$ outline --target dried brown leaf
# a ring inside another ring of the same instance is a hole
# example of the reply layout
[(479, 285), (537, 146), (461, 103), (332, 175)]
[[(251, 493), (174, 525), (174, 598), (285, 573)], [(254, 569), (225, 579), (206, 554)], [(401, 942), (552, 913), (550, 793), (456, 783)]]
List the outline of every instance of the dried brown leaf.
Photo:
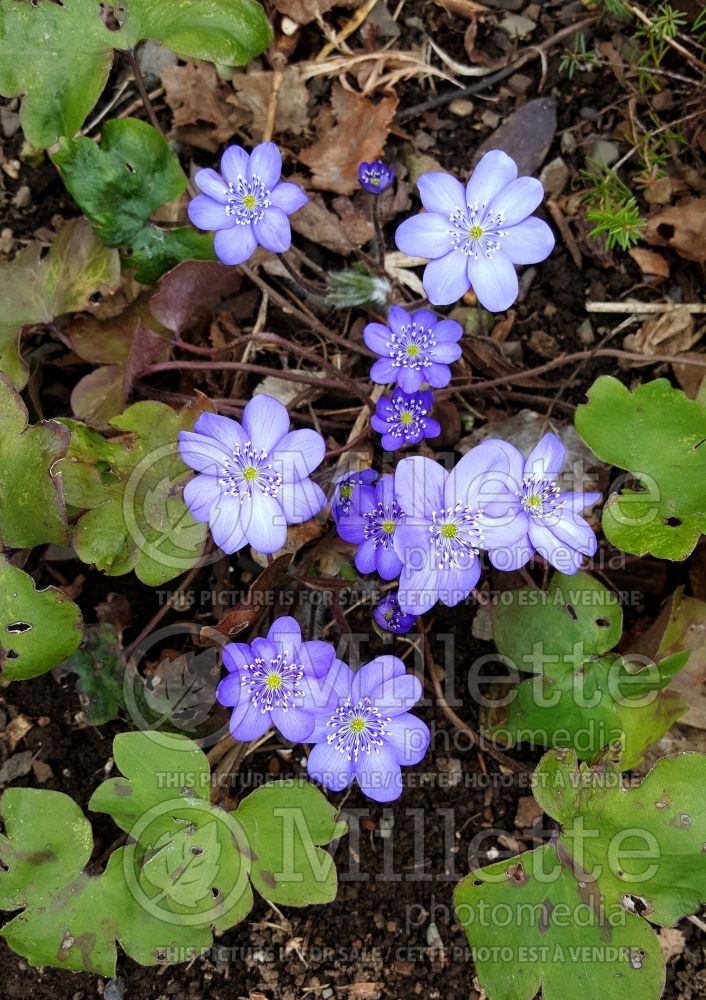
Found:
[[(165, 99), (172, 111), (174, 124), (180, 127), (202, 124), (211, 126), (206, 133), (215, 145), (221, 145), (231, 138), (246, 119), (241, 112), (228, 103), (229, 89), (220, 79), (213, 65), (207, 62), (165, 67), (160, 75), (165, 91)], [(190, 137), (188, 132), (182, 138)]]
[(361, 95), (343, 89), (339, 83), (333, 89), (331, 104), (337, 123), (333, 129), (313, 145), (299, 153), (301, 161), (313, 170), (313, 187), (346, 195), (355, 191), (358, 185), (357, 171), (360, 161), (371, 161), (380, 158), (399, 100), (394, 96), (384, 98), (376, 104)]
[(625, 337), (624, 344), (626, 350), (639, 352), (649, 356), (659, 353), (674, 355), (689, 350), (701, 334), (695, 333), (693, 316), (685, 307), (677, 305), (669, 310), (646, 319), (636, 333)]
[(274, 559), (255, 580), (249, 589), (246, 597), (215, 626), (202, 629), (199, 638), (204, 642), (214, 642), (221, 646), (223, 637), (231, 639), (248, 628), (252, 627), (259, 619), (265, 607), (270, 606), (273, 591), (279, 584), (293, 557), (292, 553), (286, 553)]
[(654, 275), (663, 278), (668, 278), (670, 274), (669, 264), (661, 254), (639, 247), (635, 247), (629, 251), (629, 255), (639, 267), (643, 275)]
[(334, 6), (355, 6), (358, 0), (275, 0), (274, 5), (278, 12), (289, 17), (299, 25), (305, 25), (326, 13)]
[[(296, 135), (302, 134), (308, 127), (310, 120), (307, 107), (309, 95), (298, 66), (289, 66), (285, 69), (277, 100), (274, 133), (290, 132)], [(270, 71), (234, 75), (232, 83), (237, 93), (237, 97), (232, 96), (228, 98), (229, 103), (237, 104), (252, 117), (251, 126), (252, 133), (259, 136), (264, 132), (273, 85), (274, 73)]]
[(667, 246), (684, 258), (699, 263), (706, 261), (706, 198), (687, 198), (675, 205), (658, 212), (649, 219), (645, 231), (645, 237), (649, 243), (659, 246)]

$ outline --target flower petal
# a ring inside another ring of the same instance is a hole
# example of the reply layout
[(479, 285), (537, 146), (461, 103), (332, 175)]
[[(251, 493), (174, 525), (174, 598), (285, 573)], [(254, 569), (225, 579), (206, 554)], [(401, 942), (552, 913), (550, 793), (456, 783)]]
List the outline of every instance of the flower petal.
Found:
[(390, 682), (393, 678), (406, 675), (406, 668), (404, 662), (398, 657), (388, 654), (383, 654), (361, 666), (354, 676), (351, 688), (351, 698), (355, 701), (368, 695), (382, 684)]
[(222, 490), (218, 481), (214, 476), (206, 475), (197, 475), (184, 485), (183, 498), (192, 516), (197, 522), (208, 522), (211, 509), (220, 499)]
[(271, 725), (270, 712), (263, 712), (247, 698), (233, 710), (230, 721), (230, 731), (234, 739), (244, 742), (255, 740), (264, 734)]
[(311, 640), (301, 644), (300, 651), (300, 662), (306, 673), (319, 677), (323, 676), (332, 666), (335, 656), (335, 649), (331, 644), (322, 640)]
[(398, 761), (402, 765), (416, 765), (423, 759), (427, 752), (431, 737), (428, 726), (421, 720), (410, 713), (402, 713), (394, 718), (388, 726), (388, 732), (385, 738), (386, 742), (394, 751)]
[(353, 778), (352, 761), (349, 761), (346, 755), (327, 743), (321, 741), (313, 747), (308, 757), (307, 768), (309, 776), (331, 790), (337, 792), (348, 786)]
[(263, 449), (269, 454), (281, 440), (289, 433), (290, 420), (287, 408), (278, 400), (266, 394), (262, 393), (254, 396), (246, 405), (243, 412), (242, 424), (248, 438), (256, 448)]
[(541, 182), (535, 178), (529, 177), (520, 177), (504, 187), (489, 205), (488, 212), (502, 213), (503, 219), (503, 229), (514, 225), (530, 216), (543, 199), (544, 191)]
[(204, 472), (216, 477), (220, 474), (229, 456), (221, 444), (211, 438), (197, 432), (181, 431), (178, 437), (179, 454), (183, 462), (197, 472)]
[(394, 382), (397, 377), (398, 369), (394, 367), (392, 362), (389, 358), (385, 357), (377, 361), (371, 366), (370, 375), (371, 380), (378, 384), (388, 384)]
[(397, 556), (392, 546), (386, 549), (380, 547), (377, 552), (376, 563), (376, 568), (379, 575), (383, 580), (388, 581), (395, 579), (399, 574), (402, 567), (402, 562)]
[(355, 776), (361, 789), (369, 798), (379, 802), (388, 802), (396, 800), (402, 793), (402, 782), (400, 766), (397, 760), (394, 750), (388, 746), (381, 746), (376, 753), (362, 753), (354, 767)]
[(230, 195), (230, 191), (226, 183), (221, 176), (214, 170), (210, 168), (206, 168), (198, 171), (194, 177), (194, 181), (196, 185), (204, 194), (217, 201), (225, 203)]
[(421, 175), (417, 180), (417, 184), (423, 206), (428, 212), (439, 213), (447, 218), (457, 210), (465, 208), (465, 191), (460, 182), (452, 175), (442, 172), (429, 172)]
[(245, 262), (254, 252), (257, 247), (257, 241), (250, 225), (237, 225), (230, 229), (222, 229), (217, 232), (214, 239), (214, 251), (221, 262), (228, 265), (236, 265)]
[(227, 230), (236, 225), (236, 216), (226, 214), (226, 205), (205, 194), (200, 194), (191, 200), (188, 206), (188, 216), (193, 225), (202, 230)]
[(431, 548), (429, 548), (425, 562), (420, 568), (412, 568), (404, 563), (400, 579), (398, 594), (398, 600), (402, 610), (410, 614), (419, 615), (429, 610), (439, 600), (438, 587), (438, 572)]
[(407, 515), (423, 518), (430, 512), (443, 507), (444, 488), (449, 474), (439, 463), (422, 456), (414, 456), (401, 460), (396, 467), (394, 477), (395, 494), (400, 505)]
[[(395, 369), (397, 377), (397, 383), (403, 391), (410, 394), (416, 392), (420, 387), (425, 379), (428, 379), (429, 371), (429, 367), (423, 369), (423, 372), (419, 370), (405, 367)], [(450, 371), (449, 373), (449, 379), (450, 381)]]
[(302, 638), (301, 629), (295, 618), (286, 615), (279, 617), (273, 622), (268, 631), (267, 636), (268, 641), (275, 643), (275, 645), (279, 645), (290, 654), (290, 658), (296, 659), (297, 657), (292, 655), (294, 650), (299, 650)]
[(265, 554), (273, 554), (285, 545), (287, 534), (287, 525), (280, 503), (275, 499), (267, 494), (259, 493), (248, 500), (244, 500), (241, 505), (241, 524), (248, 542), (256, 551)]
[(518, 569), (526, 564), (532, 556), (534, 549), (529, 540), (529, 535), (525, 534), (521, 539), (508, 546), (504, 545), (489, 548), (488, 557), (492, 565), (499, 570), (507, 572)]
[(468, 290), (470, 286), (466, 265), (467, 259), (463, 253), (453, 251), (443, 257), (432, 260), (426, 265), (423, 276), (423, 287), (430, 301), (437, 305), (447, 305), (457, 302)]
[(524, 475), (531, 475), (550, 480), (557, 480), (564, 462), (566, 448), (558, 436), (550, 432), (544, 435), (528, 456), (525, 464)]
[(542, 556), (555, 568), (567, 575), (572, 575), (580, 569), (584, 559), (584, 555), (572, 546), (567, 544), (556, 537), (552, 530), (545, 525), (531, 519), (529, 530), (530, 541), (538, 553)]
[(497, 250), (491, 258), (482, 253), (477, 257), (468, 257), (468, 276), (473, 289), (480, 303), (491, 312), (499, 312), (508, 309), (517, 298), (519, 287), (516, 271), (512, 263), (502, 250)]
[(354, 561), (356, 566), (360, 573), (366, 574), (374, 572), (376, 568), (376, 547), (373, 539), (367, 539), (362, 542), (357, 550)]
[(281, 474), (285, 482), (289, 482), (307, 477), (312, 472), (323, 462), (326, 449), (323, 437), (313, 429), (302, 429), (286, 433), (279, 441), (271, 454), (271, 459), (276, 471)]
[(406, 672), (381, 679), (381, 683), (374, 687), (370, 687), (366, 693), (380, 710), (383, 716), (393, 717), (408, 711), (418, 702), (422, 695), (422, 684), (416, 675)]
[(282, 486), (278, 495), (278, 499), (282, 507), (287, 523), (292, 524), (300, 524), (315, 516), (322, 510), (326, 503), (326, 497), (322, 489), (310, 479), (305, 478), (289, 483), (285, 482)]
[(502, 189), (517, 178), (517, 167), (515, 162), (506, 154), (500, 150), (491, 150), (482, 157), (475, 168), (467, 184), (465, 201), (471, 206), (489, 204)]
[(551, 229), (544, 221), (535, 217), (530, 217), (505, 230), (501, 244), (502, 250), (514, 264), (519, 265), (533, 264), (545, 260), (554, 249), (555, 239)]
[(562, 509), (558, 518), (550, 522), (547, 526), (558, 539), (585, 555), (592, 556), (597, 551), (597, 541), (595, 533), (591, 527), (584, 519), (567, 509)]
[(310, 738), (314, 728), (314, 713), (295, 705), (286, 710), (279, 706), (274, 706), (271, 711), (271, 718), (274, 725), (285, 738), (294, 743), (301, 743)]
[(389, 309), (387, 315), (387, 323), (391, 330), (401, 336), (404, 328), (410, 325), (412, 319), (409, 313), (401, 307), (393, 304)]
[(262, 219), (253, 222), (253, 231), (258, 243), (270, 252), (277, 253), (282, 253), (288, 250), (291, 244), (291, 227), (285, 212), (273, 206), (265, 210)]
[(240, 549), (246, 544), (246, 539), (241, 518), (241, 503), (236, 497), (222, 496), (220, 500), (211, 510), (210, 525), (211, 533), (215, 542), (224, 553), (231, 554)]
[(397, 229), (395, 233), (395, 241), (398, 248), (404, 253), (412, 257), (437, 258), (450, 252), (453, 246), (448, 217), (432, 212), (420, 214), (404, 221)]
[(296, 184), (288, 182), (280, 182), (271, 192), (270, 198), (272, 205), (289, 215), (303, 207), (310, 200), (305, 192)]
[(249, 644), (241, 643), (228, 643), (222, 650), (223, 665), (231, 672), (238, 672), (244, 670), (252, 664), (254, 659), (252, 648)]
[(248, 167), (248, 181), (257, 179), (262, 182), (265, 188), (271, 191), (280, 179), (282, 168), (282, 158), (278, 146), (272, 142), (265, 142), (256, 146), (250, 155)]
[(216, 698), (219, 703), (225, 707), (234, 707), (240, 702), (243, 692), (240, 674), (236, 672), (228, 675), (221, 680), (216, 689)]
[(389, 354), (390, 329), (380, 323), (368, 323), (363, 330), (363, 336), (364, 342), (369, 349), (386, 358)]
[(438, 345), (458, 342), (461, 338), (463, 334), (463, 328), (460, 323), (454, 320), (445, 319), (432, 324), (433, 328), (433, 336)]
[(504, 497), (507, 490), (514, 494), (522, 481), (524, 462), (522, 455), (516, 448), (507, 442), (496, 439), (489, 439), (475, 446), (463, 456), (449, 475), (444, 495), (444, 506), (451, 507), (458, 502), (474, 510), (483, 509), (500, 495)]
[(194, 425), (194, 432), (203, 434), (216, 440), (229, 452), (233, 452), (244, 444), (246, 437), (241, 424), (225, 416), (204, 412), (199, 416)]
[(239, 179), (247, 180), (249, 156), (245, 149), (237, 145), (231, 145), (224, 152), (221, 159), (221, 172), (228, 183), (236, 186)]

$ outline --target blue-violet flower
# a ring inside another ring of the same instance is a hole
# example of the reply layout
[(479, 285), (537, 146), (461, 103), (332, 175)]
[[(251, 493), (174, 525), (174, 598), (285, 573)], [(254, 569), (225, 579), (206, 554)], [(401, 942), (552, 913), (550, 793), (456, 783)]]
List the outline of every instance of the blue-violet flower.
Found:
[(428, 415), (431, 411), (433, 404), (433, 394), (431, 390), (421, 390), (414, 393), (406, 393), (398, 386), (390, 397), (383, 396), (377, 403), (377, 412), (371, 418), (371, 427), (382, 435), (381, 444), (384, 450), (393, 451), (407, 445), (419, 443), (423, 439), (436, 437), (442, 432), (439, 423)]
[(358, 545), (355, 557), (355, 564), (360, 573), (366, 574), (376, 570), (383, 580), (392, 580), (399, 575), (402, 564), (395, 552), (394, 543), (395, 534), (404, 517), (404, 512), (395, 498), (392, 474), (381, 477), (375, 487), (361, 486), (357, 488), (349, 514), (339, 519), (337, 525), (338, 534), (346, 541)]
[(281, 152), (273, 142), (260, 143), (249, 155), (241, 146), (234, 145), (226, 148), (221, 160), (221, 175), (209, 168), (196, 172), (195, 181), (202, 193), (195, 197), (188, 206), (189, 218), (194, 225), (203, 230), (215, 230), (214, 248), (217, 256), (223, 263), (233, 265), (245, 262), (259, 245), (274, 253), (287, 252), (291, 243), (291, 231), (288, 216), (302, 207), (309, 199), (296, 184), (280, 181), (282, 166)]
[(417, 183), (425, 212), (403, 222), (396, 231), (395, 238), (398, 248), (408, 255), (430, 258), (423, 275), (423, 285), (430, 301), (438, 305), (455, 303), (472, 287), (480, 303), (490, 311), (505, 311), (515, 300), (518, 293), (518, 280), (514, 265), (529, 264), (544, 260), (554, 248), (554, 237), (546, 223), (531, 215), (543, 197), (543, 188), (538, 179), (517, 176), (517, 166), (511, 158), (498, 149), (485, 154), (476, 167), (465, 189), (455, 177), (440, 171), (420, 175)]
[(395, 170), (393, 166), (388, 166), (383, 162), (378, 160), (371, 163), (363, 162), (359, 165), (358, 172), (358, 179), (360, 184), (365, 191), (374, 195), (378, 195), (388, 188), (393, 181), (395, 176)]
[(447, 319), (440, 320), (430, 310), (419, 310), (411, 315), (399, 306), (391, 306), (387, 316), (387, 326), (375, 322), (367, 324), (363, 332), (365, 344), (381, 358), (372, 365), (370, 376), (373, 382), (387, 384), (396, 381), (404, 392), (416, 393), (424, 383), (434, 387), (446, 387), (450, 381), (451, 375), (449, 364), (459, 359), (461, 355), (460, 339), (463, 331), (460, 323)]
[(384, 596), (373, 609), (373, 617), (378, 626), (384, 630), (396, 634), (406, 634), (415, 626), (416, 617), (401, 610), (396, 593), (391, 593)]
[(289, 431), (290, 421), (286, 407), (274, 398), (261, 393), (245, 405), (242, 423), (219, 415), (203, 412), (196, 421), (193, 432), (183, 431), (179, 433), (179, 450), (182, 460), (199, 474), (188, 482), (184, 489), (184, 499), (193, 517), (200, 522), (208, 522), (215, 542), (225, 553), (233, 553), (249, 543), (257, 551), (267, 554), (275, 552), (285, 544), (288, 524), (301, 523), (316, 515), (325, 505), (325, 493), (308, 477), (324, 459), (325, 444), (321, 435), (310, 429)]
[(293, 617), (284, 616), (275, 620), (265, 638), (255, 638), (251, 644), (231, 643), (223, 647), (223, 662), (230, 673), (218, 685), (216, 696), (221, 705), (233, 708), (230, 723), (230, 731), (235, 739), (244, 741), (257, 739), (274, 725), (288, 741), (299, 742), (309, 739), (314, 729), (316, 715), (330, 700), (330, 692), (324, 699), (325, 680), (330, 671), (344, 665), (336, 660), (333, 645), (319, 640), (303, 642), (299, 625)]
[(369, 485), (373, 483), (377, 476), (376, 470), (366, 469), (344, 474), (335, 481), (330, 503), (331, 513), (336, 524), (341, 517), (350, 514), (351, 506), (356, 488), (363, 485)]
[(409, 711), (420, 698), (422, 689), (419, 678), (406, 672), (403, 662), (395, 656), (381, 656), (366, 664), (355, 675), (344, 663), (330, 672), (335, 695), (325, 712), (319, 713), (310, 741), (315, 744), (308, 758), (308, 774), (333, 791), (340, 791), (355, 780), (365, 794), (376, 801), (387, 802), (398, 798), (402, 791), (401, 765), (419, 764), (426, 752), (430, 741), (429, 728)]

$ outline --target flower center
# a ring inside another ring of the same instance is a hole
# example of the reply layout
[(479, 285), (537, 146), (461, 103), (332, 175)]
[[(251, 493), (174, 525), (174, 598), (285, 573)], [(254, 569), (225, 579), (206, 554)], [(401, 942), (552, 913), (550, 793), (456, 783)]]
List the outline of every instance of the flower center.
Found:
[(481, 254), (491, 259), (500, 247), (500, 239), (506, 235), (503, 229), (504, 217), (502, 212), (488, 211), (487, 203), (476, 203), (472, 205), (468, 203), (462, 208), (458, 208), (448, 217), (452, 228), (448, 231), (452, 238), (453, 248), (468, 257), (478, 259)]
[(391, 718), (383, 718), (368, 696), (353, 704), (350, 698), (333, 713), (326, 724), (331, 730), (326, 741), (350, 760), (357, 760), (361, 754), (379, 753), (380, 747), (384, 746), (384, 737), (388, 735), (387, 725)]
[(353, 489), (352, 485), (348, 484), (341, 487), (340, 492), (340, 496), (342, 500), (350, 500), (352, 496)]
[(260, 492), (276, 498), (282, 485), (282, 476), (274, 470), (272, 462), (268, 460), (268, 453), (263, 449), (257, 451), (249, 441), (237, 446), (232, 453), (232, 457), (226, 460), (220, 471), (219, 483), (226, 494), (239, 498), (241, 502), (252, 497), (255, 489)]
[(436, 551), (438, 569), (468, 569), (478, 555), (483, 541), (482, 532), (477, 523), (478, 513), (467, 506), (462, 506), (460, 500), (454, 507), (441, 509), (432, 513), (429, 533)]
[(258, 657), (247, 667), (240, 683), (247, 689), (253, 705), (258, 706), (262, 712), (270, 711), (277, 706), (286, 711), (297, 707), (296, 699), (304, 697), (304, 692), (299, 686), (304, 673), (303, 669), (296, 663), (290, 663), (286, 651), (268, 660)]
[(400, 414), (400, 422), (404, 427), (408, 427), (412, 422), (413, 416), (409, 411), (405, 411)]
[(236, 218), (236, 225), (249, 225), (264, 218), (265, 210), (271, 206), (270, 191), (265, 188), (259, 177), (255, 176), (249, 181), (240, 175), (235, 185), (231, 183), (228, 185), (229, 193), (226, 206), (226, 214)]
[(429, 350), (437, 345), (431, 328), (417, 327), (416, 321), (410, 324), (403, 326), (400, 333), (391, 332), (390, 339), (386, 345), (394, 367), (404, 367), (416, 370), (420, 370), (429, 366), (432, 362), (428, 355)]
[(522, 481), (521, 488), (518, 494), (523, 508), (533, 519), (545, 520), (557, 510), (563, 503), (559, 501), (560, 491), (556, 482), (545, 479), (535, 475), (528, 475)]
[(394, 500), (391, 504), (384, 504), (381, 500), (374, 509), (363, 514), (366, 521), (364, 528), (364, 539), (373, 539), (374, 549), (380, 546), (387, 551), (392, 545), (392, 541), (396, 527), (403, 515), (402, 511)]

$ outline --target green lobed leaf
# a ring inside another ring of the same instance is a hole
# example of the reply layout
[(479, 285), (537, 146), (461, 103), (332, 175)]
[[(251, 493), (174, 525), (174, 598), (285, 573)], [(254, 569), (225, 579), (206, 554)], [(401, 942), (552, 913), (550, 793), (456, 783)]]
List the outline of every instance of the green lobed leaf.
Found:
[(0, 556), (0, 677), (5, 681), (27, 679), (45, 673), (73, 652), (80, 644), (82, 632), (82, 620), (79, 608), (59, 590), (53, 586), (37, 592), (32, 578)]
[(67, 522), (61, 479), (55, 473), (55, 463), (66, 454), (69, 440), (66, 428), (56, 421), (45, 421), (28, 426), (28, 412), (21, 398), (6, 378), (0, 375), (0, 513), (0, 544), (10, 548), (27, 548), (44, 543), (66, 544), (67, 538)]
[(123, 689), (125, 662), (119, 637), (112, 622), (102, 622), (96, 625), (86, 626), (82, 643), (70, 656), (57, 666), (56, 670), (59, 677), (71, 672), (78, 676), (76, 686), (86, 719), (90, 725), (99, 726), (118, 718), (125, 706)]
[(0, 7), (0, 47), (14, 57), (0, 62), (0, 94), (9, 97), (24, 94), (20, 120), (27, 140), (38, 148), (47, 148), (64, 136), (71, 137), (79, 129), (100, 96), (112, 67), (114, 49), (134, 49), (144, 38), (160, 42), (182, 56), (240, 66), (261, 53), (272, 41), (272, 31), (261, 5), (254, 0), (185, 0), (167, 4), (160, 0), (123, 0), (110, 11), (117, 22), (108, 25), (108, 8), (96, 0), (67, 0), (60, 4), (47, 0), (29, 3), (24, 0), (4, 0)]
[(151, 586), (158, 586), (192, 567), (202, 552), (208, 527), (193, 520), (182, 498), (183, 486), (191, 474), (180, 458), (177, 444), (179, 431), (190, 429), (202, 408), (211, 405), (203, 398), (198, 405), (186, 407), (179, 414), (163, 403), (147, 401), (136, 403), (111, 421), (112, 427), (125, 433), (123, 437), (109, 440), (73, 421), (64, 421), (72, 432), (68, 456), (59, 466), (64, 480), (67, 502), (85, 511), (78, 520), (73, 533), (73, 544), (78, 557), (110, 575), (120, 575), (134, 570), (140, 580)]
[(520, 683), (512, 693), (505, 718), (491, 729), (491, 737), (507, 744), (528, 743), (533, 746), (573, 746), (582, 760), (589, 760), (604, 747), (622, 738), (624, 746), (623, 765), (627, 770), (638, 763), (649, 746), (658, 740), (687, 709), (685, 701), (675, 692), (663, 690), (688, 661), (688, 651), (654, 660), (608, 653), (619, 641), (622, 631), (622, 612), (616, 595), (585, 572), (570, 576), (554, 573), (546, 593), (528, 587), (506, 593), (503, 602), (492, 609), (493, 637), (502, 656), (521, 671), (534, 672), (535, 676)]
[(0, 298), (4, 304), (0, 322), (0, 372), (5, 372), (19, 390), (27, 383), (27, 367), (19, 353), (18, 341), (23, 326), (49, 323), (62, 314), (84, 310), (89, 304), (90, 297), (103, 288), (115, 289), (120, 280), (120, 263), (117, 251), (104, 247), (84, 218), (68, 223), (62, 228), (47, 255), (43, 256), (43, 247), (39, 242), (31, 244), (19, 252), (13, 261), (0, 264)]
[(618, 548), (637, 555), (651, 554), (659, 558), (683, 560), (692, 552), (702, 533), (706, 532), (706, 447), (706, 408), (663, 379), (640, 385), (632, 393), (614, 377), (600, 376), (588, 392), (589, 403), (578, 407), (575, 420), (577, 431), (601, 460), (629, 471), (638, 484), (637, 488), (624, 488), (611, 496), (603, 509), (602, 526), (607, 539)]
[(455, 889), (454, 906), (472, 947), (478, 979), (489, 1000), (531, 1000), (541, 987), (544, 1000), (560, 1000), (577, 991), (587, 996), (619, 1000), (631, 991), (643, 1000), (657, 1000), (665, 983), (664, 959), (660, 943), (640, 913), (654, 923), (668, 925), (697, 909), (706, 896), (706, 855), (703, 850), (706, 807), (699, 790), (706, 776), (706, 755), (690, 754), (660, 759), (637, 789), (624, 789), (621, 784), (619, 763), (607, 756), (592, 765), (580, 764), (573, 750), (554, 750), (544, 756), (534, 775), (534, 793), (539, 805), (562, 825), (558, 835), (538, 849), (470, 873)]
[(188, 226), (169, 230), (153, 225), (144, 227), (130, 245), (127, 263), (135, 269), (135, 278), (145, 284), (154, 284), (168, 271), (185, 261), (216, 261), (216, 256), (213, 247), (213, 234), (202, 234)]

